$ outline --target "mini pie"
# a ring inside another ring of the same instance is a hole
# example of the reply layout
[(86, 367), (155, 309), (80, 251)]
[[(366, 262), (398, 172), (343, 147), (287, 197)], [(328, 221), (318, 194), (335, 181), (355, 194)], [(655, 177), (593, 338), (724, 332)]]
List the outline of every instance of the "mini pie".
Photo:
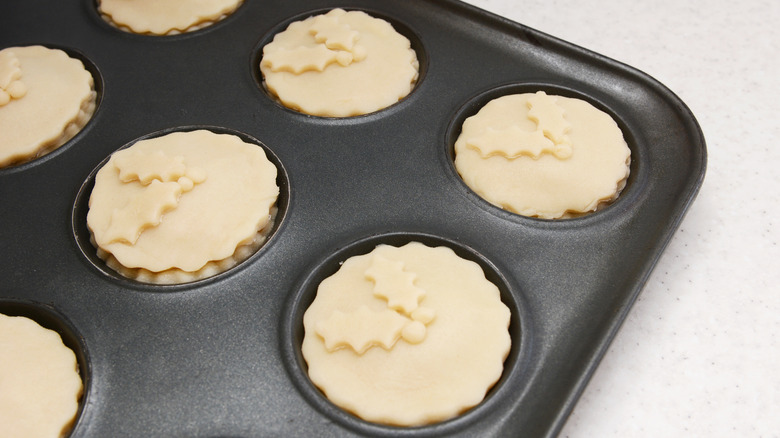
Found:
[(87, 223), (100, 256), (111, 267), (127, 277), (155, 283), (179, 283), (204, 278), (225, 270), (251, 255), (264, 241), (272, 225), (279, 189), (276, 184), (277, 168), (268, 160), (262, 147), (244, 141), (232, 134), (217, 134), (205, 129), (186, 132), (174, 132), (160, 137), (139, 141), (127, 148), (115, 152), (95, 176), (95, 184), (90, 197)]
[(76, 135), (89, 120), (95, 108), (96, 94), (92, 75), (85, 68), (81, 61), (71, 58), (61, 50), (37, 46), (13, 47), (0, 50), (0, 167), (22, 163), (41, 156), (62, 145)]
[(448, 247), (429, 247), (417, 241), (399, 247), (380, 245), (370, 253), (347, 259), (335, 274), (321, 282), (314, 300), (304, 315), (304, 335), (302, 351), (311, 381), (335, 404), (367, 421), (400, 426), (416, 426), (434, 423), (454, 417), (481, 402), (489, 389), (500, 378), (511, 344), (509, 332), (510, 311), (501, 301), (498, 288), (487, 280), (479, 265), (459, 257)]
[(507, 95), (490, 101), (477, 114), (466, 119), (454, 147), (456, 169), (466, 184), (480, 196), (495, 205), (520, 215), (550, 219), (575, 216), (594, 211), (614, 201), (624, 187), (629, 174), (630, 151), (617, 124), (609, 115), (580, 99), (549, 95), (541, 92)]
[(98, 0), (98, 8), (104, 19), (116, 27), (132, 33), (156, 35), (169, 35), (189, 32), (203, 28), (223, 19), (238, 8), (244, 0)]
[(59, 334), (41, 326), (29, 318), (0, 314), (0, 436), (33, 438), (66, 436), (73, 426), (82, 394), (83, 386), (74, 352), (63, 344)]
[(389, 23), (360, 11), (347, 11), (335, 9), (327, 13), (291, 23), (288, 28), (274, 37), (273, 41), (264, 47), (260, 67), (267, 89), (287, 107), (310, 115), (334, 117), (345, 117), (371, 113), (397, 102), (409, 94), (417, 80), (419, 63), (408, 39), (394, 30)]

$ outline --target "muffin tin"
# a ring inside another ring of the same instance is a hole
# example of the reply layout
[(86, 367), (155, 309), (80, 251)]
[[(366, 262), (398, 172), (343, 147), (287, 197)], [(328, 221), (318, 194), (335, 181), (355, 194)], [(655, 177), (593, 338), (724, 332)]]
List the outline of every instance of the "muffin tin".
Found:
[[(123, 436), (202, 436), (219, 437), (290, 436), (553, 436), (558, 432), (698, 190), (705, 172), (706, 152), (703, 136), (692, 114), (671, 91), (641, 72), (550, 36), (452, 0), (404, 2), (310, 0), (299, 2), (249, 0), (224, 21), (193, 33), (163, 37), (136, 35), (116, 30), (100, 18), (93, 0), (42, 2), (14, 1), (0, 18), (0, 47), (39, 44), (62, 49), (84, 60), (96, 79), (98, 107), (90, 123), (66, 145), (35, 161), (0, 170), (0, 243), (0, 312), (28, 316), (60, 332), (78, 357), (86, 388), (72, 437)], [(400, 428), (367, 423), (335, 407), (308, 381), (300, 350), (303, 314), (322, 279), (334, 272), (346, 257), (368, 252), (378, 243), (402, 244), (412, 240), (451, 247), (462, 257), (479, 262), (512, 312), (510, 333), (514, 342), (502, 377), (481, 404), (454, 419), (426, 427)], [(138, 139), (171, 131), (202, 128), (237, 134), (263, 146), (279, 169), (281, 191), (277, 221), (268, 242), (245, 262), (215, 277), (182, 285), (156, 286), (125, 279), (106, 268), (89, 244), (85, 222), (87, 200), (93, 172), (113, 151)], [(578, 218), (553, 221), (516, 216), (485, 202), (464, 185), (453, 168), (452, 147), (463, 120), (495, 96), (538, 90), (586, 100), (615, 117), (632, 151), (631, 175), (621, 197), (606, 209)], [(365, 116), (338, 119), (307, 116), (280, 106), (263, 89), (258, 67), (262, 46), (288, 23), (335, 7), (362, 10), (388, 21), (411, 41), (421, 63), (421, 77), (411, 95), (393, 106)]]

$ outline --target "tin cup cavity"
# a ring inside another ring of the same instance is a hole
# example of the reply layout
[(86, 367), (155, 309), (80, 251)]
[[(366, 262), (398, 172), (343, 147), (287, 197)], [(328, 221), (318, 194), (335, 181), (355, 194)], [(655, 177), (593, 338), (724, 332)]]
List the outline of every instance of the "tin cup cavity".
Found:
[[(81, 141), (91, 128), (100, 108), (103, 97), (104, 89), (104, 83), (102, 74), (96, 64), (87, 56), (82, 52), (73, 48), (51, 44), (25, 44), (24, 46), (40, 45), (50, 49), (55, 49), (62, 50), (71, 58), (81, 61), (85, 69), (91, 74), (93, 81), (93, 89), (95, 93), (94, 107), (89, 117), (79, 131), (59, 146), (45, 148), (34, 157), (14, 163), (4, 167), (0, 167), (0, 175), (7, 173), (13, 173), (26, 170), (30, 168), (41, 164), (63, 153), (75, 144)], [(1, 50), (6, 47), (0, 47)]]
[(250, 68), (257, 87), (262, 93), (267, 98), (277, 107), (287, 112), (305, 117), (332, 121), (347, 120), (354, 120), (358, 121), (367, 120), (396, 111), (413, 101), (417, 90), (423, 82), (428, 68), (428, 56), (420, 38), (413, 30), (402, 21), (388, 14), (368, 9), (344, 8), (346, 11), (362, 11), (374, 18), (381, 19), (391, 24), (395, 31), (407, 38), (410, 42), (411, 47), (416, 53), (418, 64), (418, 76), (414, 85), (408, 94), (397, 102), (388, 106), (366, 114), (344, 117), (334, 117), (311, 115), (286, 106), (267, 88), (260, 66), (263, 55), (263, 48), (272, 41), (277, 34), (286, 30), (291, 23), (304, 20), (310, 17), (328, 13), (333, 8), (309, 11), (289, 18), (270, 29), (260, 40), (253, 49)]
[[(447, 172), (465, 195), (481, 208), (496, 215), (512, 221), (546, 223), (578, 222), (602, 215), (612, 210), (623, 210), (625, 205), (632, 203), (627, 199), (635, 199), (637, 195), (637, 180), (646, 180), (646, 171), (642, 163), (642, 151), (637, 146), (637, 141), (627, 123), (608, 105), (592, 96), (566, 86), (547, 83), (527, 82), (529, 83), (511, 83), (494, 87), (476, 94), (459, 107), (453, 115), (446, 131), (444, 142)], [(622, 133), (631, 153), (629, 168), (629, 175), (617, 198), (608, 204), (593, 211), (557, 219), (548, 219), (526, 216), (506, 210), (486, 200), (468, 187), (459, 174), (455, 166), (455, 158), (454, 145), (460, 135), (464, 121), (477, 113), (489, 102), (500, 97), (515, 94), (532, 93), (542, 91), (550, 95), (555, 95), (582, 100), (589, 103), (599, 110), (607, 114), (615, 121)]]
[[(429, 234), (397, 232), (366, 237), (344, 246), (316, 264), (309, 272), (288, 300), (282, 321), (280, 341), (283, 359), (288, 373), (295, 387), (313, 407), (331, 419), (358, 433), (373, 436), (396, 436), (401, 431), (407, 432), (412, 436), (428, 436), (454, 433), (475, 422), (484, 420), (484, 416), (507, 407), (515, 391), (523, 385), (523, 369), (530, 345), (530, 318), (525, 317), (525, 308), (522, 295), (512, 283), (485, 257), (473, 249), (451, 240)], [(319, 284), (325, 279), (337, 272), (344, 261), (351, 257), (367, 254), (381, 244), (399, 247), (414, 241), (433, 247), (444, 246), (453, 250), (459, 257), (477, 263), (484, 272), (486, 279), (498, 287), (501, 300), (510, 310), (509, 332), (512, 343), (501, 377), (487, 392), (482, 402), (456, 417), (442, 422), (416, 427), (401, 427), (378, 424), (361, 419), (331, 402), (308, 378), (308, 368), (301, 351), (304, 334), (303, 316), (315, 298)]]
[(11, 299), (0, 299), (0, 313), (9, 316), (17, 316), (29, 318), (44, 328), (54, 331), (60, 336), (64, 345), (74, 352), (78, 365), (78, 369), (82, 382), (82, 391), (77, 410), (69, 436), (79, 428), (90, 396), (92, 383), (91, 364), (86, 346), (82, 337), (71, 322), (51, 305), (34, 302)]
[(115, 23), (110, 17), (101, 10), (100, 6), (101, 0), (86, 0), (88, 4), (87, 8), (93, 19), (103, 27), (108, 28), (115, 32), (119, 32), (128, 36), (135, 36), (143, 38), (153, 38), (176, 39), (197, 35), (220, 26), (231, 20), (244, 9), (245, 4), (251, 0), (243, 0), (237, 5), (235, 9), (222, 15), (218, 18), (193, 25), (183, 31), (177, 30), (173, 30), (165, 34), (159, 34), (150, 32), (146, 33), (139, 33), (134, 31), (127, 26)]
[(127, 148), (139, 141), (159, 137), (176, 132), (187, 132), (203, 129), (219, 134), (230, 134), (238, 137), (245, 142), (261, 147), (269, 160), (277, 169), (276, 183), (279, 188), (279, 194), (275, 205), (276, 213), (272, 220), (271, 227), (260, 246), (244, 259), (238, 261), (235, 265), (213, 275), (192, 281), (180, 283), (162, 284), (152, 283), (126, 277), (109, 266), (103, 259), (98, 256), (96, 246), (92, 242), (92, 235), (87, 225), (87, 214), (89, 210), (89, 200), (95, 181), (96, 173), (110, 160), (110, 155), (94, 168), (80, 188), (74, 203), (71, 220), (73, 236), (81, 252), (90, 265), (106, 276), (129, 287), (136, 288), (151, 288), (155, 290), (179, 290), (180, 288), (215, 280), (243, 267), (262, 254), (272, 242), (274, 237), (284, 221), (288, 209), (291, 189), (287, 172), (277, 155), (263, 143), (257, 139), (245, 133), (221, 127), (209, 126), (186, 126), (167, 129), (142, 136), (122, 146), (117, 151)]

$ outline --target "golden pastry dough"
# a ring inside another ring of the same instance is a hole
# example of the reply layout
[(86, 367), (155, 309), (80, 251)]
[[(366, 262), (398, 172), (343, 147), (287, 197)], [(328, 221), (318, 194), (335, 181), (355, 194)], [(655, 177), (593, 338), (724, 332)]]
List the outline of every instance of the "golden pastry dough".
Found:
[(122, 274), (139, 280), (165, 283), (190, 281), (209, 276), (226, 269), (244, 259), (262, 244), (271, 226), (279, 189), (276, 184), (277, 171), (260, 146), (244, 142), (237, 136), (199, 130), (188, 132), (176, 132), (156, 138), (140, 141), (128, 148), (116, 152), (97, 174), (89, 203), (87, 222), (101, 257)]
[(201, 29), (223, 19), (238, 8), (244, 0), (98, 0), (98, 9), (106, 21), (123, 30), (139, 34), (168, 35), (183, 33)]
[(510, 349), (511, 341), (508, 331), (510, 311), (501, 301), (498, 288), (486, 279), (483, 271), (476, 263), (462, 259), (447, 247), (428, 247), (416, 241), (400, 247), (380, 245), (371, 253), (347, 259), (336, 273), (320, 283), (315, 299), (304, 315), (304, 335), (302, 350), (311, 380), (333, 403), (368, 421), (403, 426), (423, 425), (449, 419), (478, 404), (502, 374), (504, 361)]
[(75, 353), (64, 345), (59, 335), (53, 331), (42, 327), (28, 318), (0, 314), (0, 435), (9, 437), (48, 438), (66, 436), (74, 424), (83, 388)]
[(490, 102), (463, 123), (462, 131), (455, 144), (455, 166), (466, 184), (480, 196), (499, 207), (522, 215), (553, 219), (591, 212), (617, 198), (629, 175), (630, 151), (617, 124), (610, 116), (582, 100), (536, 92), (504, 96)]
[(40, 156), (62, 145), (78, 133), (88, 121), (95, 109), (96, 93), (93, 88), (93, 78), (80, 61), (69, 57), (64, 51), (39, 46), (5, 48), (0, 51), (0, 167), (21, 163)]
[(370, 113), (391, 105), (409, 94), (417, 80), (419, 63), (408, 39), (395, 31), (389, 23), (360, 11), (347, 11), (335, 9), (327, 13), (292, 23), (286, 30), (276, 35), (271, 43), (264, 47), (260, 67), (266, 86), (285, 106), (311, 115), (335, 117), (346, 117)]

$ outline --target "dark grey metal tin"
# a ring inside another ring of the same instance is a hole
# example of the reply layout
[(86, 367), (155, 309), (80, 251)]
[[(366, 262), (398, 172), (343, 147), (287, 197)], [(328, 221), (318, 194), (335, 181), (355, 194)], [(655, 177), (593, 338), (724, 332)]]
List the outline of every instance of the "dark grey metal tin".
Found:
[[(76, 351), (88, 386), (73, 437), (132, 436), (254, 437), (259, 436), (555, 436), (701, 186), (706, 166), (705, 140), (691, 112), (669, 89), (641, 72), (550, 36), (452, 0), (385, 1), (367, 0), (248, 1), (231, 16), (210, 28), (179, 36), (155, 37), (126, 34), (101, 21), (92, 1), (12, 1), (0, 16), (0, 48), (39, 43), (85, 57), (97, 81), (101, 104), (89, 125), (64, 147), (36, 161), (0, 170), (0, 310), (30, 315), (59, 330)], [(368, 250), (378, 242), (400, 243), (414, 239), (449, 246), (482, 265), (512, 311), (513, 346), (502, 377), (483, 403), (453, 420), (426, 427), (404, 429), (366, 423), (334, 407), (309, 384), (300, 355), (301, 317), (318, 281), (346, 256)], [(151, 286), (107, 275), (83, 245), (84, 198), (80, 188), (89, 186), (90, 173), (114, 150), (154, 132), (205, 125), (255, 138), (272, 153), (283, 172), (284, 212), (269, 242), (248, 261), (212, 279), (176, 286)], [(614, 116), (624, 132), (632, 152), (631, 176), (621, 197), (607, 209), (581, 218), (553, 221), (524, 218), (503, 211), (478, 198), (457, 178), (450, 152), (461, 122), (493, 96), (538, 89), (584, 98)], [(260, 47), (289, 22), (332, 7), (359, 9), (389, 20), (411, 40), (422, 62), (422, 79), (410, 96), (387, 109), (365, 116), (342, 119), (310, 117), (281, 107), (262, 90), (257, 67)]]

